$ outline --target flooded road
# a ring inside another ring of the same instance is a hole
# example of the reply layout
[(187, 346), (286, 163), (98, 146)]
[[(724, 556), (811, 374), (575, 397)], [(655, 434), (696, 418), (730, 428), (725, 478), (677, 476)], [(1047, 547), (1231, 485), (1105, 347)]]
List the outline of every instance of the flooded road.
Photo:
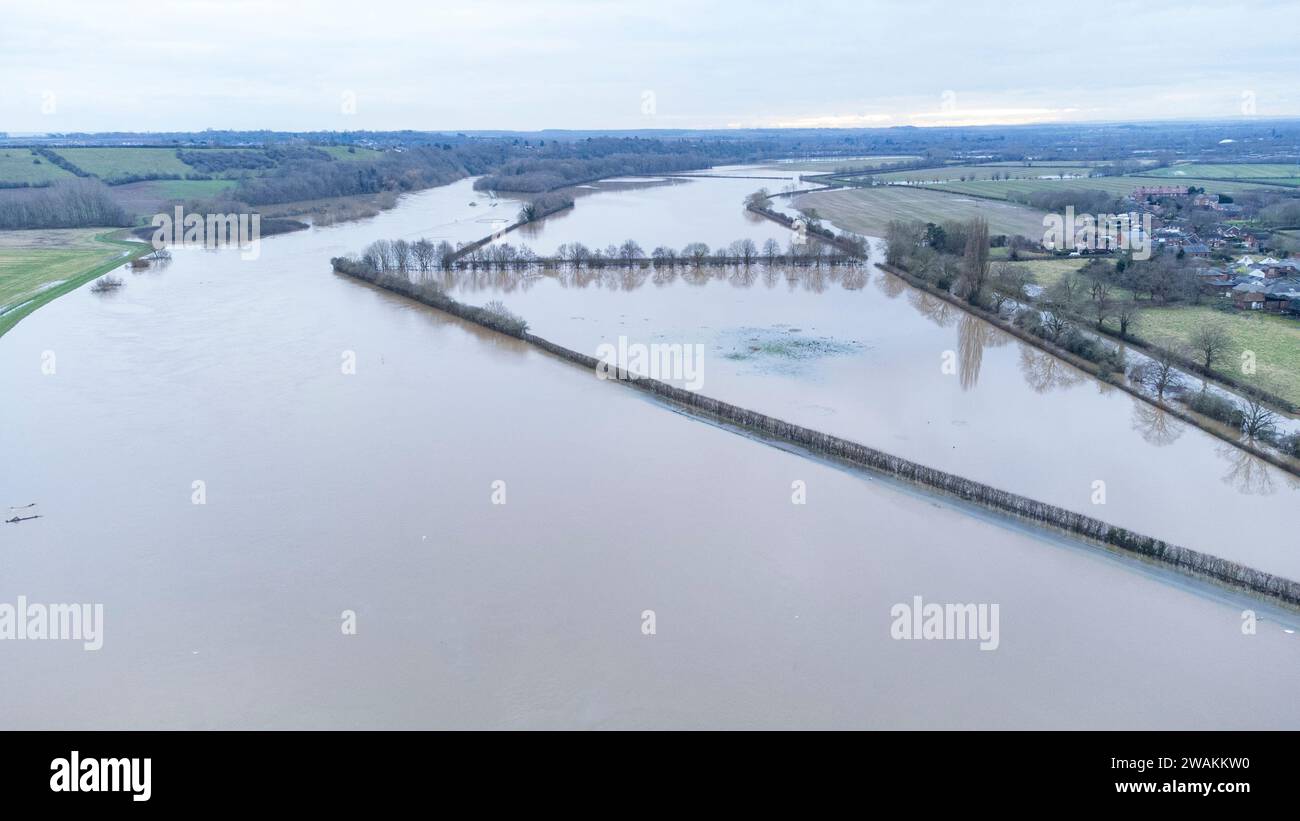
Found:
[[(1152, 569), (708, 426), (516, 342), (330, 273), (327, 260), (381, 238), (472, 239), (484, 233), (469, 181), (409, 196), (378, 218), (265, 239), (255, 261), (234, 252), (177, 251), (171, 265), (126, 275), (126, 287), (104, 296), (81, 289), (40, 309), (0, 340), (0, 499), (6, 505), (37, 501), (45, 518), (0, 528), (0, 601), (103, 603), (103, 649), (89, 652), (73, 641), (0, 641), (0, 726), (10, 728), (800, 727), (1299, 727), (1296, 618), (1260, 606), (1258, 634), (1242, 634), (1243, 603)], [(1132, 409), (1086, 385), (1030, 390), (1013, 345), (984, 345), (976, 379), (935, 379), (941, 347), (961, 346), (959, 323), (942, 323), (875, 272), (857, 288), (682, 283), (634, 289), (514, 285), (504, 298), (543, 334), (575, 346), (623, 328), (674, 335), (680, 330), (746, 352), (748, 328), (855, 340), (859, 347), (791, 371), (711, 353), (704, 391), (852, 436), (903, 453), (907, 442), (937, 463), (945, 445), (972, 475), (1007, 486), (1039, 452), (1030, 491), (1060, 491), (1082, 438), (1047, 448), (1035, 440), (1042, 404), (1023, 412), (1000, 391), (1078, 406), (1051, 428), (1062, 437), (1096, 418), (1133, 450)], [(998, 603), (1001, 612), (999, 648), (982, 652), (976, 642), (893, 640), (890, 609), (919, 595), (928, 601)], [(1193, 450), (1191, 430), (1170, 445), (1104, 454), (1122, 498), (1139, 484), (1223, 466), (1213, 451)], [(1215, 512), (1249, 498), (1207, 470)], [(1181, 507), (1202, 529), (1214, 525), (1201, 497)], [(1237, 533), (1265, 542), (1271, 524), (1238, 522)], [(1151, 456), (1187, 450), (1173, 471)], [(675, 241), (621, 231), (646, 246)], [(792, 504), (792, 483), (806, 487), (806, 504)], [(916, 416), (946, 433), (924, 438)], [(1016, 460), (978, 459), (979, 447)], [(546, 241), (571, 241), (554, 223)]]

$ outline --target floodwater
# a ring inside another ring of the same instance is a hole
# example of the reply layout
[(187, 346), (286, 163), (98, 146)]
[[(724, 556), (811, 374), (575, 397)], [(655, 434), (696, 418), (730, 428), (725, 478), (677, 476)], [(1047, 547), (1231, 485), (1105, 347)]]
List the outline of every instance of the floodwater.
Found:
[(553, 255), (560, 244), (580, 242), (591, 248), (604, 248), (634, 238), (648, 254), (659, 245), (678, 249), (692, 242), (702, 242), (717, 250), (737, 240), (749, 238), (761, 247), (768, 238), (787, 244), (791, 233), (787, 228), (744, 209), (746, 197), (763, 187), (775, 192), (789, 185), (800, 191), (810, 186), (791, 177), (778, 180), (667, 177), (635, 180), (615, 179), (564, 190), (575, 196), (575, 207), (523, 227), (505, 237), (502, 241), (525, 244), (543, 255)]
[[(327, 260), (379, 238), (460, 238), (481, 218), (465, 183), (415, 194), (374, 219), (268, 238), (253, 261), (234, 251), (177, 251), (170, 265), (125, 275), (126, 287), (102, 296), (83, 288), (31, 314), (0, 341), (0, 506), (38, 502), (44, 518), (0, 527), (0, 602), (102, 603), (103, 649), (87, 651), (73, 641), (0, 641), (0, 728), (815, 727), (1298, 727), (1296, 617), (1258, 606), (1258, 633), (1242, 634), (1244, 602), (1137, 564), (710, 426), (521, 344), (331, 273)], [(983, 652), (975, 641), (892, 640), (890, 609), (919, 595), (925, 602), (998, 604), (998, 649)], [(856, 333), (866, 355), (909, 357), (883, 315)], [(1005, 347), (989, 347), (975, 389), (947, 397), (997, 402), (989, 382)], [(1025, 413), (1003, 405), (1027, 426), (1009, 447), (1061, 463), (1070, 453), (1033, 442)], [(788, 292), (792, 312), (811, 302), (866, 307), (835, 289)], [(705, 285), (743, 303), (787, 287)], [(875, 394), (880, 419), (918, 411), (906, 397)], [(709, 359), (707, 392), (746, 391)], [(570, 289), (573, 315), (591, 314), (597, 289)], [(713, 314), (723, 303), (708, 296), (686, 310)], [(884, 297), (897, 315), (910, 315), (905, 296)], [(625, 295), (654, 306), (652, 286)], [(793, 482), (806, 488), (806, 504), (792, 504)], [(883, 292), (874, 277), (856, 297)]]
[[(457, 275), (451, 289), (463, 301), (479, 304), (496, 299), (529, 321), (532, 332), (592, 356), (603, 343), (701, 346), (702, 393), (1164, 539), (1300, 580), (1300, 537), (1285, 510), (1300, 510), (1300, 479), (1173, 417), (872, 266), (849, 269), (769, 269), (758, 264), (750, 269), (696, 270), (683, 266), (669, 272), (619, 267), (527, 277), (480, 272)], [(878, 244), (873, 258), (884, 259)]]

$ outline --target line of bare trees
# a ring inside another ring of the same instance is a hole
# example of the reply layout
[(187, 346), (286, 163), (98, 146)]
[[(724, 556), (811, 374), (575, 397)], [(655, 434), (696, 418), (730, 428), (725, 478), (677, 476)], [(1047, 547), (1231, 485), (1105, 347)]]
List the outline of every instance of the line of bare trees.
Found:
[(68, 179), (45, 188), (5, 191), (0, 193), (0, 230), (88, 227), (112, 226), (116, 227), (130, 225), (130, 216), (113, 199), (101, 181), (87, 179)]
[(749, 266), (761, 261), (771, 265), (790, 265), (819, 268), (854, 262), (854, 258), (824, 244), (791, 244), (784, 249), (772, 238), (760, 248), (752, 239), (738, 240), (727, 246), (714, 249), (702, 242), (689, 243), (680, 250), (658, 245), (648, 256), (640, 244), (630, 238), (619, 245), (610, 245), (604, 248), (589, 248), (581, 243), (562, 243), (554, 257), (541, 257), (525, 244), (515, 245), (503, 242), (484, 244), (465, 252), (463, 244), (455, 246), (446, 241), (435, 243), (423, 238), (415, 241), (383, 239), (370, 243), (355, 262), (377, 273), (418, 274), (451, 269), (500, 269), (521, 268), (541, 264), (560, 264), (582, 269), (596, 269), (619, 266), (631, 267), (648, 264), (658, 268), (694, 267), (723, 264)]

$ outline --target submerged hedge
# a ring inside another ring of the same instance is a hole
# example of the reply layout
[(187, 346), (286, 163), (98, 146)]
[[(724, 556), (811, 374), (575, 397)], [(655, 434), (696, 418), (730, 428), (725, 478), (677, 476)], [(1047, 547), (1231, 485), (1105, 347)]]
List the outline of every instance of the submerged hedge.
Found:
[(507, 335), (522, 339), (526, 338), (527, 322), (503, 309), (494, 310), (460, 303), (432, 282), (413, 282), (404, 275), (383, 274), (356, 260), (348, 258), (335, 258), (330, 261), (336, 272), (357, 278), (467, 320)]

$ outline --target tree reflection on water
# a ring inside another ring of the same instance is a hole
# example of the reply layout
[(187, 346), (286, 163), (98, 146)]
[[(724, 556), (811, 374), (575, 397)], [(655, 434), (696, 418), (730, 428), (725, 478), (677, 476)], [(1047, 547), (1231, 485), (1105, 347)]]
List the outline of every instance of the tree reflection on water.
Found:
[(1138, 398), (1132, 397), (1132, 427), (1150, 444), (1161, 447), (1171, 444), (1182, 436), (1186, 429), (1186, 424), (1166, 411)]
[(1023, 345), (1020, 352), (1020, 367), (1027, 384), (1037, 393), (1046, 393), (1059, 388), (1067, 388), (1081, 384), (1084, 380), (1083, 374), (1071, 366), (1050, 354), (1027, 345)]

